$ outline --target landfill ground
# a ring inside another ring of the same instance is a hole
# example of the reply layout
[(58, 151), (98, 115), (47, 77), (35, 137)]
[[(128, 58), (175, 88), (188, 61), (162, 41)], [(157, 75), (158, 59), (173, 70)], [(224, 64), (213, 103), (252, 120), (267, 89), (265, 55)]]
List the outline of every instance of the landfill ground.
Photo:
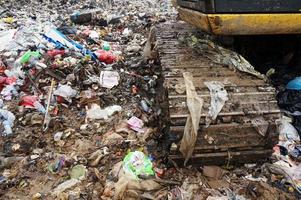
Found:
[[(179, 148), (174, 142), (175, 138), (166, 127), (170, 122), (166, 112), (169, 102), (164, 91), (164, 66), (157, 51), (160, 47), (152, 33), (154, 27), (161, 27), (169, 23), (179, 23), (177, 12), (169, 1), (165, 0), (85, 0), (8, 0), (0, 2), (0, 199), (46, 199), (76, 200), (85, 199), (99, 199), (198, 200), (240, 200), (249, 199), (272, 200), (301, 199), (301, 153), (300, 138), (301, 128), (300, 111), (301, 94), (298, 88), (299, 79), (293, 82), (288, 82), (301, 74), (297, 68), (286, 68), (297, 64), (296, 58), (299, 54), (287, 50), (287, 55), (278, 56), (279, 63), (274, 63), (260, 55), (261, 61), (257, 60), (252, 46), (242, 38), (238, 41), (245, 45), (217, 43), (241, 54), (254, 64), (261, 73), (249, 68), (248, 76), (260, 77), (266, 80), (271, 92), (277, 94), (277, 103), (282, 111), (283, 117), (274, 121), (277, 126), (278, 144), (271, 146), (269, 151), (274, 153), (267, 158), (249, 163), (212, 161), (210, 165), (190, 161), (183, 167), (184, 160), (176, 161), (172, 159), (172, 149)], [(196, 51), (205, 48), (208, 53), (218, 39), (197, 32), (180, 39)], [(175, 89), (174, 96), (185, 93), (185, 86), (181, 85)], [(273, 61), (278, 60), (272, 56), (273, 52), (266, 53)], [(233, 63), (239, 54), (228, 54), (235, 56)], [(186, 106), (185, 98), (180, 104)], [(289, 43), (294, 43), (294, 38), (290, 38)], [(225, 90), (221, 88), (221, 94), (225, 95)], [(249, 140), (240, 136), (240, 140)]]

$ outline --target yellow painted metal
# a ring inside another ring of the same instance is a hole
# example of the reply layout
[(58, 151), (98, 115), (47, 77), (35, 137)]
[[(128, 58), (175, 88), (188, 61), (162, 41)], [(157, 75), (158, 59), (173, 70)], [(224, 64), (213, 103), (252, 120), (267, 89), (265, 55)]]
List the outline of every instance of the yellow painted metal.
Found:
[(301, 14), (295, 13), (285, 13), (277, 14), (279, 13), (267, 14), (206, 14), (196, 11), (190, 10), (185, 8), (179, 7), (178, 10), (179, 10), (180, 18), (189, 23), (193, 25), (198, 27), (206, 32), (218, 35), (251, 35), (274, 34), (301, 34)]

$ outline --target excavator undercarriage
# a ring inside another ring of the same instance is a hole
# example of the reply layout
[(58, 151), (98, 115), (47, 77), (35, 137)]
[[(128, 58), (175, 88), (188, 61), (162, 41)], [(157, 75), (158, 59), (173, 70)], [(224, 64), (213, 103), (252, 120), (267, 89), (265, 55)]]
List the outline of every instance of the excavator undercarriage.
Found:
[[(276, 125), (277, 120), (281, 117), (281, 113), (277, 105), (275, 94), (275, 90), (268, 82), (265, 76), (255, 71), (252, 67), (243, 57), (231, 50), (224, 48), (218, 44), (214, 37), (200, 31), (196, 28), (180, 21), (180, 22), (165, 23), (157, 26), (156, 38), (159, 57), (163, 71), (164, 99), (162, 106), (166, 120), (167, 131), (174, 139), (171, 143), (171, 151), (168, 157), (183, 164), (184, 157), (181, 151), (181, 144), (187, 120), (191, 113), (187, 106), (189, 101), (183, 75), (187, 73), (191, 74), (193, 78), (192, 82), (197, 94), (203, 101), (203, 105), (200, 116), (198, 131), (196, 142), (190, 141), (189, 148), (193, 149), (193, 153), (189, 160), (191, 163), (214, 164), (229, 164), (254, 162), (265, 159), (271, 155), (273, 146), (278, 140)], [(219, 101), (219, 95), (209, 90), (207, 82), (224, 85), (224, 89), (227, 93), (227, 99), (215, 119), (211, 120), (210, 126), (206, 126), (209, 110), (215, 109), (213, 105), (215, 101)]]

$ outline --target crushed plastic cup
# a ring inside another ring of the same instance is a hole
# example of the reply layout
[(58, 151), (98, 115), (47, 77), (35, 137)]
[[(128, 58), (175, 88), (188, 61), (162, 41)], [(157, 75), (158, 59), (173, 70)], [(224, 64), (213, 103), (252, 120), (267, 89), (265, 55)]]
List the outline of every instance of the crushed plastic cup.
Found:
[(89, 39), (90, 38), (94, 40), (98, 40), (100, 36), (98, 32), (94, 31), (91, 31), (89, 35)]
[(137, 178), (140, 176), (152, 176), (154, 175), (153, 166), (151, 161), (143, 152), (139, 151), (135, 151), (127, 154), (123, 161), (123, 170), (127, 173)]
[(122, 33), (122, 35), (128, 37), (132, 35), (133, 33), (133, 31), (127, 28), (125, 28)]
[(74, 166), (70, 172), (70, 176), (71, 178), (80, 180), (84, 178), (86, 176), (87, 170), (85, 166), (83, 165), (77, 165), (75, 166)]

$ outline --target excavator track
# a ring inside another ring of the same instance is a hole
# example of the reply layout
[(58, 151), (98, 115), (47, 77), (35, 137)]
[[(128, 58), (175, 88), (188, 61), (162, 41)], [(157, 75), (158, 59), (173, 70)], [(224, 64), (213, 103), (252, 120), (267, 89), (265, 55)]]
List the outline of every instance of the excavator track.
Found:
[[(277, 105), (275, 90), (266, 80), (235, 69), (232, 67), (223, 63), (219, 63), (209, 57), (218, 56), (222, 57), (224, 55), (209, 55), (205, 45), (203, 50), (199, 48), (197, 50), (193, 47), (184, 43), (182, 38), (188, 38), (197, 35), (201, 39), (208, 40), (208, 35), (201, 33), (195, 28), (183, 22), (170, 22), (158, 25), (156, 35), (157, 47), (163, 75), (163, 85), (165, 97), (168, 102), (162, 104), (169, 133), (177, 138), (170, 151), (169, 158), (180, 163), (184, 160), (182, 155), (179, 151), (180, 144), (183, 134), (185, 125), (189, 112), (186, 103), (186, 91), (179, 91), (179, 88), (185, 88), (183, 72), (192, 72), (194, 85), (198, 94), (204, 101), (200, 122), (200, 127), (193, 154), (190, 160), (191, 163), (214, 164), (246, 163), (255, 162), (265, 159), (271, 155), (273, 145), (277, 142), (278, 138), (276, 127), (276, 120), (281, 117), (281, 113)], [(205, 128), (205, 120), (210, 106), (211, 98), (209, 90), (204, 83), (206, 81), (218, 81), (224, 83), (229, 99), (223, 107), (216, 120), (212, 122), (208, 128)], [(260, 130), (264, 130), (263, 134)]]

